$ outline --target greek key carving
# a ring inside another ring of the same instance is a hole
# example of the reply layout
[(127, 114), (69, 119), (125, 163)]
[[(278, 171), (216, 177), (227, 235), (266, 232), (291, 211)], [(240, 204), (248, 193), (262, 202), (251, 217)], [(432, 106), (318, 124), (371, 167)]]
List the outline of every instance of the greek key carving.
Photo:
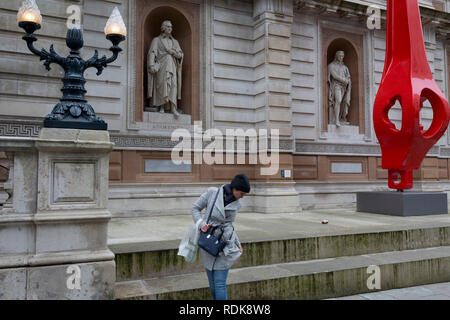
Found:
[(39, 136), (40, 126), (38, 125), (31, 124), (9, 123), (0, 123), (0, 136), (8, 136), (31, 137), (35, 137)]

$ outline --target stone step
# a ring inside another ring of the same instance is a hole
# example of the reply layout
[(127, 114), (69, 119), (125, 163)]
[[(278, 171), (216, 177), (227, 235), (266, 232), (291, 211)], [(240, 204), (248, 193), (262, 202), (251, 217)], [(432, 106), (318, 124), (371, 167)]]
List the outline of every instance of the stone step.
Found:
[[(230, 271), (227, 283), (229, 299), (323, 299), (376, 291), (368, 288), (368, 278), (374, 275), (367, 267), (374, 265), (379, 267), (380, 273), (380, 290), (384, 290), (442, 282), (450, 282), (450, 246), (435, 247), (410, 250), (396, 251), (321, 259), (248, 267), (235, 268)], [(193, 273), (152, 278), (140, 280), (116, 282), (115, 295), (116, 299), (155, 299), (159, 300), (174, 299), (210, 299), (210, 295), (206, 273), (202, 271)]]
[[(286, 237), (250, 239), (242, 240), (244, 253), (232, 268), (239, 268), (286, 263), (347, 256), (353, 256), (393, 251), (399, 251), (450, 245), (450, 225), (446, 224), (438, 226), (420, 226), (400, 227), (368, 230), (358, 232), (352, 231), (303, 235), (298, 235)], [(198, 272), (203, 270), (202, 264), (199, 257), (195, 263), (186, 263), (183, 257), (177, 256), (179, 240), (138, 243), (123, 245), (109, 245), (110, 249), (116, 254), (116, 276), (118, 281), (143, 279), (164, 276)]]

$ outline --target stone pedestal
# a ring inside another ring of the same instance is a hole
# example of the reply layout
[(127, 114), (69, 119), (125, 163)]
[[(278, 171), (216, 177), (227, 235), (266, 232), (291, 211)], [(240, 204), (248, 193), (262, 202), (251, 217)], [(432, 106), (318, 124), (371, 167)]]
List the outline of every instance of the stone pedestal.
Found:
[(298, 192), (295, 189), (295, 182), (267, 182), (263, 184), (252, 184), (253, 194), (253, 211), (261, 213), (298, 213), (302, 211), (299, 200)]
[(328, 131), (323, 133), (323, 138), (326, 138), (330, 142), (340, 142), (344, 141), (348, 143), (360, 143), (364, 142), (364, 135), (359, 133), (359, 127), (351, 125), (342, 125), (339, 127), (333, 124), (328, 124)]
[(447, 193), (431, 192), (403, 192), (388, 191), (384, 192), (357, 192), (357, 212), (363, 212), (401, 216), (416, 216), (442, 214), (448, 214), (447, 199)]
[(11, 190), (12, 206), (0, 211), (0, 295), (0, 299), (112, 299), (115, 280), (115, 270), (114, 255), (107, 247), (107, 225), (112, 215), (107, 211), (109, 154), (113, 147), (107, 131), (43, 128), (38, 139), (0, 137), (0, 150), (7, 151), (13, 162), (13, 168), (8, 181)]
[(144, 112), (144, 122), (136, 124), (139, 128), (144, 130), (159, 131), (170, 133), (174, 130), (181, 128), (189, 130), (191, 127), (191, 122), (192, 116), (188, 114), (180, 114), (177, 119), (176, 119), (172, 113), (148, 112)]

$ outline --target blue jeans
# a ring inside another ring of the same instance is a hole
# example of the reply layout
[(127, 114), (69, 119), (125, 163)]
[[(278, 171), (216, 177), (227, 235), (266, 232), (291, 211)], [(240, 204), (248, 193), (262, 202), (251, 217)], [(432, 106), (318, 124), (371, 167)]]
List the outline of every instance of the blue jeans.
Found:
[(208, 277), (210, 289), (212, 296), (214, 300), (227, 300), (227, 292), (226, 283), (228, 272), (230, 270), (215, 270), (211, 271), (207, 269), (206, 268), (206, 272)]

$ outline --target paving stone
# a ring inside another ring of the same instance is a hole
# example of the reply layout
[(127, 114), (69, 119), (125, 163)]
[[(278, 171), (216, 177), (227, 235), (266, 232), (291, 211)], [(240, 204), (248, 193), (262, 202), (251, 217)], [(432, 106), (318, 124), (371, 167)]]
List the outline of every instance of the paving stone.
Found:
[(361, 295), (351, 295), (353, 296), (340, 297), (336, 298), (326, 299), (327, 300), (362, 300), (360, 301), (367, 300), (371, 300)]
[(433, 290), (428, 289), (424, 287), (412, 287), (410, 288), (405, 288), (389, 290), (387, 292), (391, 295), (398, 297), (406, 296), (407, 295), (419, 297), (424, 297), (436, 294)]
[(433, 295), (425, 297), (424, 296), (423, 300), (450, 300), (450, 296), (444, 295)]
[(440, 283), (404, 288), (381, 291), (373, 293), (369, 293), (358, 295), (342, 297), (334, 298), (337, 300), (359, 300), (360, 297), (370, 300), (383, 300), (384, 297), (387, 300), (450, 300), (450, 282), (446, 283)]
[(397, 300), (396, 298), (388, 294), (381, 292), (378, 292), (374, 293), (364, 294), (358, 295), (366, 299), (371, 300)]

